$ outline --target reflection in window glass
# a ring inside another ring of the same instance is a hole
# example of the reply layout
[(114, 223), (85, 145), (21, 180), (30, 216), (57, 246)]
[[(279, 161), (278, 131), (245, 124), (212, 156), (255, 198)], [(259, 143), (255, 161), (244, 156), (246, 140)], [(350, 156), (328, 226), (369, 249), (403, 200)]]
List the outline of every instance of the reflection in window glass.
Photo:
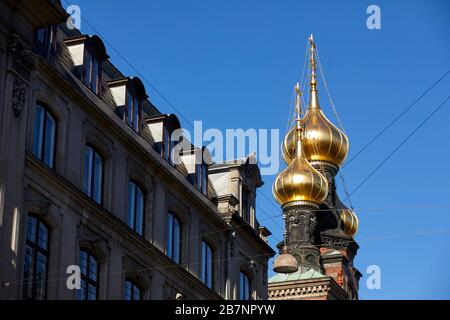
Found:
[(211, 247), (209, 246), (207, 242), (203, 241), (201, 243), (201, 281), (206, 284), (209, 288), (213, 289), (213, 251)]
[(90, 146), (85, 146), (84, 168), (83, 191), (96, 202), (100, 205), (102, 202), (103, 175), (103, 166), (104, 166), (102, 157)]
[(80, 260), (81, 282), (81, 289), (77, 290), (77, 296), (78, 300), (96, 300), (98, 297), (98, 260), (87, 251), (82, 249), (80, 252)]
[(47, 275), (49, 252), (49, 231), (46, 225), (40, 220), (33, 216), (27, 216), (27, 234), (25, 250), (24, 271), (23, 296), (28, 299), (32, 299), (41, 300), (46, 298), (47, 284)]
[(131, 280), (127, 280), (125, 281), (124, 296), (125, 300), (141, 300), (141, 291), (137, 285), (132, 281)]
[(144, 204), (144, 195), (141, 189), (133, 182), (129, 182), (128, 187), (128, 226), (141, 235), (143, 234), (143, 230)]
[(243, 272), (240, 272), (240, 300), (251, 300), (251, 296), (250, 283), (249, 277)]
[(39, 105), (36, 105), (35, 110), (34, 130), (33, 143), (33, 154), (51, 168), (53, 168), (54, 164), (55, 141), (56, 139), (56, 122), (54, 117), (47, 110), (47, 109)]
[(168, 220), (167, 227), (168, 225), (167, 236), (167, 254), (171, 259), (177, 263), (181, 263), (181, 225), (177, 217), (174, 214), (170, 213), (168, 215)]

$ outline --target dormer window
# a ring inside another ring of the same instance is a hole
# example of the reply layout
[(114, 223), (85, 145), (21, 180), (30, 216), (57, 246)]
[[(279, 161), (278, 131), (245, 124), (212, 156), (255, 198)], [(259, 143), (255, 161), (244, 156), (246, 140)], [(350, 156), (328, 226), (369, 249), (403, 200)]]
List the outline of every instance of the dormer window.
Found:
[(126, 104), (127, 114), (126, 118), (127, 124), (137, 132), (139, 127), (140, 109), (140, 103), (138, 99), (129, 92), (127, 92), (127, 100)]
[(170, 163), (172, 164), (173, 162), (172, 156), (171, 156), (174, 145), (174, 141), (172, 140), (170, 131), (169, 130), (168, 126), (164, 126), (163, 129), (164, 133), (163, 138), (163, 143), (161, 153), (164, 159)]
[(155, 143), (154, 147), (156, 151), (160, 153), (163, 158), (170, 163), (173, 164), (172, 153), (176, 141), (174, 141), (172, 137), (175, 130), (180, 129), (180, 123), (178, 119), (175, 115), (171, 114), (172, 115), (162, 115), (151, 118), (144, 119)]
[(38, 52), (46, 56), (48, 52), (55, 52), (56, 50), (56, 41), (57, 27), (58, 26), (55, 25), (44, 28), (36, 29), (35, 31), (34, 38), (36, 49)]
[(196, 164), (196, 187), (201, 193), (205, 195), (207, 194), (208, 178), (208, 168), (207, 164), (203, 163), (198, 163), (200, 164)]
[(141, 124), (141, 104), (143, 100), (147, 98), (145, 88), (140, 79), (136, 77), (130, 78), (127, 77), (110, 81), (109, 80), (108, 85), (117, 107), (116, 112), (123, 120), (128, 125), (135, 131), (138, 132)]
[(102, 40), (97, 36), (88, 36), (84, 35), (73, 38), (66, 39), (65, 42), (71, 56), (75, 70), (74, 71), (80, 78), (85, 85), (96, 94), (99, 94), (101, 90), (102, 68), (103, 62), (109, 58)]
[(205, 147), (193, 147), (191, 144), (191, 149), (185, 149), (180, 152), (182, 162), (188, 174), (188, 177), (190, 181), (197, 190), (204, 195), (207, 196), (208, 192), (208, 170), (209, 166), (212, 162), (211, 157), (209, 150)]
[(95, 57), (86, 49), (85, 56), (84, 65), (83, 80), (84, 84), (93, 91), (97, 95), (99, 86), (101, 73), (100, 65), (96, 57)]

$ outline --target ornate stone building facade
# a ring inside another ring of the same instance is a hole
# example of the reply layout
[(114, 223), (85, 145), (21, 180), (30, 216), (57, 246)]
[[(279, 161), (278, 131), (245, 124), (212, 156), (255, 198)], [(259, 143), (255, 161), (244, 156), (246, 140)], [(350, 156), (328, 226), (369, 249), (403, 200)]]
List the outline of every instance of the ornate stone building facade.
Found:
[(274, 271), (279, 272), (269, 280), (269, 299), (358, 299), (358, 287), (361, 274), (353, 265), (353, 261), (359, 247), (353, 238), (357, 231), (358, 221), (354, 212), (343, 204), (337, 195), (335, 178), (346, 157), (348, 150), (348, 140), (345, 134), (327, 119), (319, 104), (316, 71), (316, 47), (311, 35), (310, 39), (309, 56), (309, 102), (307, 110), (303, 114), (301, 104), (302, 100), (300, 86), (296, 86), (296, 122), (283, 141), (282, 150), (283, 158), (289, 166), (278, 175), (273, 187), (274, 198), (281, 204), (285, 223), (285, 241), (279, 244), (280, 255), (274, 261)]
[[(0, 0), (0, 299), (267, 299), (267, 262), (274, 253), (265, 240), (271, 233), (258, 224), (255, 211), (256, 190), (262, 183), (257, 165), (251, 163), (248, 158), (220, 164), (194, 160), (209, 158), (204, 148), (193, 148), (180, 154), (182, 162), (174, 165), (171, 155), (176, 145), (170, 137), (181, 126), (176, 115), (163, 114), (148, 99), (144, 85), (138, 78), (124, 76), (110, 61), (100, 37), (84, 35), (65, 26), (67, 15), (58, 0), (17, 1), (13, 0)], [(67, 279), (74, 271), (69, 266), (80, 266), (81, 290), (67, 287)]]

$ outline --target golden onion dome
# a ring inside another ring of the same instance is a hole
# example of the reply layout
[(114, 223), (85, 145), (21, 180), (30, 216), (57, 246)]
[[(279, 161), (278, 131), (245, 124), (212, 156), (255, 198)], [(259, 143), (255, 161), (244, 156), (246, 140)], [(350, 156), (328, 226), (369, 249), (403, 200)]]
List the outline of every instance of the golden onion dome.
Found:
[(352, 237), (357, 233), (359, 221), (354, 211), (350, 209), (344, 209), (340, 210), (340, 218), (342, 221), (343, 230), (345, 234), (351, 237)]
[(273, 194), (277, 202), (282, 205), (295, 201), (306, 201), (318, 204), (322, 202), (326, 197), (328, 193), (328, 186), (326, 178), (321, 173), (311, 166), (305, 158), (303, 153), (302, 142), (302, 129), (300, 124), (300, 120), (298, 117), (297, 122), (296, 131), (297, 135), (296, 144), (296, 154), (289, 166), (278, 175), (273, 185)]
[[(310, 37), (311, 46), (310, 57), (311, 72), (310, 91), (310, 99), (308, 109), (302, 121), (302, 125), (304, 129), (304, 137), (303, 141), (304, 155), (308, 161), (324, 161), (329, 162), (338, 166), (342, 165), (346, 158), (348, 152), (349, 144), (347, 136), (339, 129), (329, 121), (321, 109), (318, 100), (317, 84), (315, 72), (315, 44)], [(290, 164), (295, 153), (295, 128), (290, 130), (284, 139), (282, 146), (282, 154), (285, 161)]]

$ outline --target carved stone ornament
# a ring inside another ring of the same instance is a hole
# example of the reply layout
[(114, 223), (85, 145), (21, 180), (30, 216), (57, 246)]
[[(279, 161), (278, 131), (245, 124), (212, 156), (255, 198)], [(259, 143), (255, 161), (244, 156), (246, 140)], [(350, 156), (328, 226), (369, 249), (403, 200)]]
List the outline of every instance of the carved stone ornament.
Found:
[(315, 244), (317, 221), (314, 213), (308, 210), (303, 210), (296, 208), (291, 208), (285, 211), (288, 211), (287, 225), (288, 233), (288, 243), (293, 246), (302, 246), (306, 245)]
[(12, 93), (12, 105), (14, 113), (15, 116), (19, 116), (25, 105), (26, 95), (26, 87), (25, 82), (20, 79), (17, 76), (15, 80), (14, 78)]
[(35, 69), (36, 65), (36, 60), (35, 56), (31, 50), (24, 45), (17, 34), (12, 34), (8, 40), (8, 55), (12, 56), (12, 68), (19, 74), (27, 81), (29, 81), (31, 73)]

